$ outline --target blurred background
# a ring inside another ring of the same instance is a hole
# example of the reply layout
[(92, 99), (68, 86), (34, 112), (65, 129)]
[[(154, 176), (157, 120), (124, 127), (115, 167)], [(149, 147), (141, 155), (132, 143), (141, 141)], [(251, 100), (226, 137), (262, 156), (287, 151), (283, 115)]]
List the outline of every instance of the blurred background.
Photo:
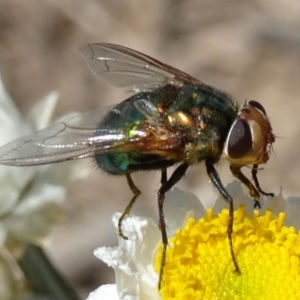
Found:
[[(277, 138), (271, 158), (259, 175), (261, 185), (265, 191), (278, 193), (281, 186), (285, 196), (299, 195), (300, 163), (299, 157), (300, 139), (300, 2), (296, 0), (257, 0), (250, 1), (232, 0), (184, 0), (139, 0), (72, 0), (0, 0), (0, 69), (2, 80), (19, 109), (25, 114), (33, 104), (55, 89), (60, 95), (56, 117), (71, 111), (84, 111), (122, 101), (129, 96), (115, 88), (99, 81), (89, 70), (78, 51), (80, 45), (93, 42), (108, 42), (123, 45), (145, 53), (186, 72), (208, 84), (230, 93), (239, 101), (255, 99), (265, 106)], [(111, 177), (98, 170), (93, 160), (87, 159), (91, 172), (89, 177), (72, 184), (64, 205), (69, 217), (69, 223), (56, 229), (48, 252), (60, 270), (84, 296), (103, 283), (113, 282), (112, 271), (95, 258), (91, 252), (100, 245), (114, 246), (117, 240), (111, 221), (112, 213), (123, 210), (132, 196), (123, 177)], [(159, 186), (159, 173), (151, 172), (132, 176), (143, 194), (132, 212), (157, 218), (156, 193)], [(179, 185), (184, 189), (193, 190), (208, 207), (218, 195), (209, 182), (202, 165), (190, 169)], [(218, 169), (225, 185), (233, 180), (228, 169), (228, 165), (225, 161)]]

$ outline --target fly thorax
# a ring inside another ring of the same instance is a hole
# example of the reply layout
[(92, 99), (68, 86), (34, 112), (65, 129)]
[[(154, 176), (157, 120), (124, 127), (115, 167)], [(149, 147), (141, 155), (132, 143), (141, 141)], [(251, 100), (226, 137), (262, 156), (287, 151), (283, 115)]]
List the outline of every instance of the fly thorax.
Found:
[(168, 115), (167, 118), (169, 125), (176, 127), (182, 127), (182, 128), (186, 127), (191, 128), (195, 127), (195, 122), (193, 118), (185, 112), (179, 111)]
[(191, 113), (189, 113), (181, 111), (177, 111), (167, 115), (167, 122), (170, 127), (175, 131), (179, 132), (183, 132), (186, 140), (183, 142), (188, 143), (189, 141), (193, 142), (196, 142), (203, 132), (207, 130), (205, 121), (203, 117), (199, 116), (200, 115), (195, 116)]
[(247, 101), (240, 110), (230, 129), (229, 133), (226, 140), (223, 152), (223, 156), (233, 164), (242, 165), (266, 163), (269, 158), (272, 143), (275, 141), (275, 137), (272, 132), (272, 128), (266, 114), (265, 110), (261, 104), (255, 101)]

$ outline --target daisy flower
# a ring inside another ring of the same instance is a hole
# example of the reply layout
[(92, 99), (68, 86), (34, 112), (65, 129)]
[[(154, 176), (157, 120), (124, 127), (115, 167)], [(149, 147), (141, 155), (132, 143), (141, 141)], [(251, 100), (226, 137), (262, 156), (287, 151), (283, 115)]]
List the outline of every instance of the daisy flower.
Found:
[[(87, 174), (86, 170), (79, 163), (63, 165), (62, 164), (37, 167), (20, 167), (0, 166), (0, 275), (1, 279), (0, 284), (0, 299), (17, 299), (15, 294), (16, 290), (15, 273), (18, 273), (17, 266), (14, 261), (22, 256), (24, 250), (28, 244), (43, 245), (47, 242), (53, 225), (66, 219), (66, 214), (59, 205), (65, 198), (66, 194), (66, 185), (72, 180)], [(51, 122), (52, 116), (58, 97), (58, 93), (52, 92), (33, 107), (24, 119), (15, 106), (13, 101), (5, 89), (0, 77), (0, 126), (1, 130), (0, 141), (0, 146), (19, 137), (28, 135), (39, 129), (46, 127)]]
[[(232, 238), (233, 244), (233, 250), (241, 273), (236, 272), (230, 252), (229, 242), (227, 233), (229, 212), (225, 201), (220, 197), (213, 208), (205, 210), (195, 195), (174, 188), (167, 196), (165, 203), (165, 211), (168, 229), (169, 243), (160, 291), (158, 291), (158, 275), (161, 265), (162, 248), (160, 232), (153, 220), (134, 216), (128, 217), (123, 223), (123, 232), (130, 238), (125, 241), (119, 237), (119, 245), (114, 248), (101, 247), (95, 251), (95, 255), (114, 269), (116, 276), (116, 285), (104, 285), (89, 295), (88, 300), (123, 299), (129, 300), (138, 299), (193, 299), (222, 300), (237, 299), (241, 300), (256, 299), (270, 299), (274, 300), (291, 299), (300, 299), (300, 236), (298, 232), (299, 224), (299, 199), (292, 197), (285, 200), (280, 192), (278, 196), (261, 202), (262, 210), (253, 210), (253, 201), (244, 192), (239, 182), (235, 181), (226, 187), (235, 201), (234, 222)], [(117, 233), (117, 222), (120, 214), (115, 214), (113, 220)]]

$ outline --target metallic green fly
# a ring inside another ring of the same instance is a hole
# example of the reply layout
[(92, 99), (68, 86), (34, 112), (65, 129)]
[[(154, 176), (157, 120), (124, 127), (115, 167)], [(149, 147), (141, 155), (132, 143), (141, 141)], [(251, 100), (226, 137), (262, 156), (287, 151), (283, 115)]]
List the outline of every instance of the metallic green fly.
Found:
[[(214, 166), (222, 158), (229, 160), (232, 174), (243, 183), (258, 207), (260, 194), (272, 196), (261, 189), (257, 177), (258, 165), (268, 162), (272, 144), (275, 138), (265, 110), (262, 105), (255, 101), (248, 101), (240, 105), (229, 95), (215, 88), (209, 86), (183, 72), (136, 51), (117, 45), (100, 43), (83, 46), (81, 52), (92, 72), (101, 79), (118, 87), (122, 87), (133, 93), (133, 96), (109, 109), (100, 109), (78, 115), (10, 143), (0, 148), (0, 164), (19, 166), (39, 165), (89, 157), (93, 157), (102, 169), (111, 175), (125, 175), (133, 196), (119, 221), (119, 235), (126, 239), (122, 231), (122, 222), (129, 213), (136, 200), (141, 193), (132, 180), (131, 173), (138, 171), (161, 170), (161, 186), (158, 193), (159, 218), (164, 249), (160, 272), (159, 287), (161, 283), (166, 256), (167, 238), (163, 207), (165, 195), (183, 176), (190, 166), (203, 161), (210, 179), (229, 204), (229, 214), (228, 235), (230, 243), (230, 249), (235, 269), (239, 271), (233, 250), (231, 237), (233, 225), (233, 200), (224, 187)], [(241, 173), (242, 166), (251, 166), (254, 185)], [(177, 166), (172, 175), (168, 178), (166, 169), (173, 165)]]

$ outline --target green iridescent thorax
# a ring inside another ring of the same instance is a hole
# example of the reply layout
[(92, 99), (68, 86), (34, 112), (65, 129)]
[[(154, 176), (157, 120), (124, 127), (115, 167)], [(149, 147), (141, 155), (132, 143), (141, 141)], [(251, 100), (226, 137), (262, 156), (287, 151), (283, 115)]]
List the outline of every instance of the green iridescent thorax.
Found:
[(180, 130), (184, 131), (186, 150), (186, 160), (192, 164), (200, 161), (210, 156), (216, 161), (220, 158), (227, 135), (237, 115), (239, 108), (238, 103), (233, 100), (230, 95), (206, 85), (193, 86), (184, 86), (181, 90), (176, 99), (166, 112), (169, 117), (169, 121), (173, 124), (175, 130)]
[(208, 157), (213, 157), (216, 161), (220, 158), (225, 140), (229, 130), (237, 114), (238, 108), (237, 103), (233, 101), (229, 95), (205, 85), (192, 85), (179, 88), (169, 85), (152, 92), (138, 94), (120, 103), (110, 112), (106, 116), (101, 123), (101, 127), (106, 126), (110, 128), (122, 128), (128, 131), (129, 136), (133, 129), (138, 128), (147, 118), (138, 110), (134, 104), (138, 100), (145, 100), (151, 103), (156, 107), (161, 119), (169, 130), (178, 135), (181, 139), (180, 147), (171, 149), (172, 154), (170, 159), (154, 154), (142, 153), (138, 151), (120, 152), (112, 152), (96, 156), (97, 162), (102, 169), (111, 174), (120, 175), (124, 174), (128, 168), (135, 170), (143, 170), (160, 169), (184, 160), (192, 164), (200, 161)]

